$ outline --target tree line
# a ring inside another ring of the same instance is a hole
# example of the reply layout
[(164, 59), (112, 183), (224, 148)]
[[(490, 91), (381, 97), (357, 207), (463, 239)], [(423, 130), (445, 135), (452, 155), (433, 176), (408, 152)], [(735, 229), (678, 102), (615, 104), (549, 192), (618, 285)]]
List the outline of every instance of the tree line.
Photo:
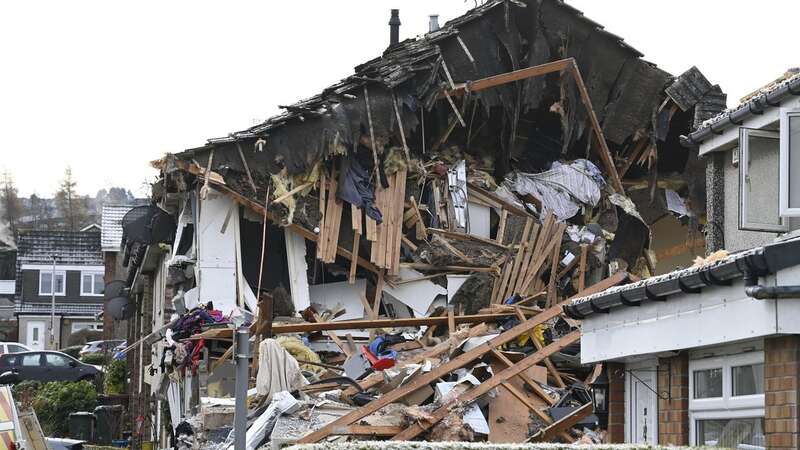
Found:
[(4, 222), (14, 236), (21, 229), (56, 229), (77, 231), (90, 224), (98, 221), (104, 203), (130, 204), (136, 200), (130, 191), (121, 187), (112, 187), (108, 189), (102, 189), (93, 197), (78, 194), (77, 182), (74, 178), (71, 168), (67, 167), (52, 198), (42, 197), (34, 193), (28, 198), (20, 197), (12, 174), (7, 171), (3, 173), (0, 182), (0, 227)]

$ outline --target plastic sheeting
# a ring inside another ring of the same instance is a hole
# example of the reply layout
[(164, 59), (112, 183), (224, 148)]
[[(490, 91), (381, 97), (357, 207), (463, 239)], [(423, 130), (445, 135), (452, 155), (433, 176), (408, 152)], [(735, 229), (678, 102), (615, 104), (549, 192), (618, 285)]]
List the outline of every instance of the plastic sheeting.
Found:
[(597, 206), (601, 196), (601, 189), (605, 184), (598, 168), (588, 160), (580, 159), (568, 165), (555, 162), (550, 170), (535, 174), (518, 172), (504, 182), (510, 189), (522, 195), (531, 195), (541, 201), (544, 215), (551, 211), (560, 220), (566, 220), (576, 215), (580, 210), (582, 205)]

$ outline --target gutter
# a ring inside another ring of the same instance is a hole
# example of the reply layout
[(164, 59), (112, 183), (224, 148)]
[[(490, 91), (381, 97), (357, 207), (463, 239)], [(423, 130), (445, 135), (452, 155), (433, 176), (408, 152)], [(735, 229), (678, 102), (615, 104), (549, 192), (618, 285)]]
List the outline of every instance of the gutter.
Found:
[(723, 131), (731, 127), (743, 125), (744, 120), (756, 115), (762, 115), (769, 107), (778, 107), (783, 100), (793, 96), (800, 96), (800, 76), (795, 76), (774, 89), (758, 96), (728, 113), (718, 116), (714, 121), (686, 136), (680, 136), (681, 143), (684, 147), (695, 148), (705, 140), (717, 135), (721, 135)]
[(780, 286), (768, 286), (758, 285), (747, 287), (745, 290), (746, 295), (755, 299), (796, 299), (800, 298), (800, 285)]
[[(676, 294), (701, 294), (704, 288), (715, 286), (730, 286), (735, 279), (744, 279), (747, 292), (752, 292), (755, 298), (790, 298), (784, 296), (793, 295), (800, 299), (800, 285), (793, 291), (774, 287), (756, 286), (758, 278), (795, 265), (800, 265), (800, 239), (776, 243), (735, 254), (724, 260), (703, 266), (685, 269), (654, 277), (634, 283), (609, 289), (600, 293), (577, 299), (573, 302), (563, 307), (565, 314), (574, 319), (580, 320), (597, 313), (608, 313), (615, 307), (637, 307), (647, 302), (661, 302), (668, 301), (669, 297)], [(764, 297), (767, 295), (782, 295), (785, 297)], [(791, 288), (782, 285), (780, 288)]]

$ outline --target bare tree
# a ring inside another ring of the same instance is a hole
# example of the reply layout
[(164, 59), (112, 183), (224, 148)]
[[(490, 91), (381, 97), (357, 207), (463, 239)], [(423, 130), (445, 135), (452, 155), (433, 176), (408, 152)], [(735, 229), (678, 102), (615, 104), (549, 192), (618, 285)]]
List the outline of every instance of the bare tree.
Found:
[(56, 206), (68, 229), (72, 231), (76, 231), (88, 220), (88, 215), (86, 198), (79, 195), (76, 189), (77, 183), (73, 178), (71, 169), (69, 166), (65, 169), (65, 173), (55, 197)]
[(12, 175), (7, 171), (3, 173), (2, 180), (0, 187), (0, 211), (1, 215), (0, 220), (6, 219), (11, 232), (16, 235), (18, 228), (18, 223), (22, 214), (22, 205), (18, 195), (18, 190), (16, 186)]
[(53, 208), (49, 201), (40, 197), (36, 193), (30, 195), (27, 215), (28, 214), (32, 220), (32, 225), (34, 229), (46, 228), (49, 220), (53, 218)]

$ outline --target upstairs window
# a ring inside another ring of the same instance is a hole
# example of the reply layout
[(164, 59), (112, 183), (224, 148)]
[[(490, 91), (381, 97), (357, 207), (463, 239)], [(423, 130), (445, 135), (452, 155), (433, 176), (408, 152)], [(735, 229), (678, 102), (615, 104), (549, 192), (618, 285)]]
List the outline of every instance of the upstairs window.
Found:
[(781, 170), (780, 160), (781, 136), (778, 132), (747, 128), (741, 127), (740, 132), (739, 147), (739, 187), (740, 191), (739, 220), (739, 229), (743, 230), (767, 232), (789, 232), (788, 220), (781, 215), (781, 209), (775, 201), (775, 181)]
[(103, 281), (104, 274), (101, 272), (82, 272), (81, 293), (82, 296), (101, 296), (104, 292), (104, 279)]
[(800, 216), (800, 110), (794, 110), (782, 108), (780, 112), (780, 188), (779, 192), (780, 214), (784, 216)]
[(39, 295), (43, 296), (48, 295), (52, 295), (54, 290), (56, 296), (65, 296), (65, 271), (39, 271)]

